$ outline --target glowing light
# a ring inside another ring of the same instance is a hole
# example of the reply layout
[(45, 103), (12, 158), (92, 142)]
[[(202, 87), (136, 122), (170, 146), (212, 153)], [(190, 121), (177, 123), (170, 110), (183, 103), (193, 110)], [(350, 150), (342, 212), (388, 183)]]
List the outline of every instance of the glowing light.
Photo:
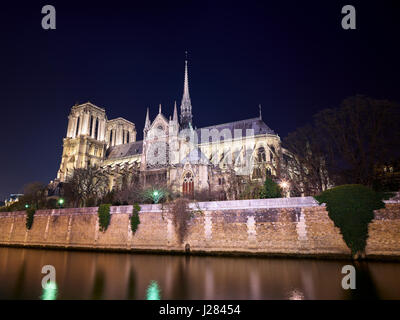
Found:
[(153, 281), (150, 282), (150, 284), (147, 289), (146, 298), (148, 300), (160, 300), (161, 298), (160, 290), (159, 286), (157, 282), (153, 280)]
[(55, 300), (57, 299), (58, 289), (56, 282), (50, 281), (48, 282), (47, 282), (40, 298), (43, 300)]
[(287, 181), (283, 180), (280, 182), (280, 184), (281, 188), (286, 189), (289, 187), (289, 183)]
[(299, 290), (297, 289), (292, 290), (289, 294), (289, 295), (288, 299), (291, 300), (304, 300), (304, 298), (305, 298), (303, 293)]
[(157, 204), (159, 201), (163, 196), (163, 192), (158, 190), (154, 190), (152, 194), (153, 202)]
[(25, 204), (25, 208), (29, 208), (29, 205), (27, 204)]
[(63, 198), (61, 198), (58, 200), (58, 204), (60, 208), (63, 206), (64, 202), (65, 202)]

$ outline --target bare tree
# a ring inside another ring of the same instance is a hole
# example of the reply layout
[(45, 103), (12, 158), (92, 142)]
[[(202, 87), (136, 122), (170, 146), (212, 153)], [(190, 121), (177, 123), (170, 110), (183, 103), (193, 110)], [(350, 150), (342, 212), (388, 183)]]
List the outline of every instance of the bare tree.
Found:
[(70, 199), (75, 206), (86, 206), (93, 203), (94, 204), (107, 193), (108, 189), (108, 176), (102, 171), (96, 167), (88, 167), (87, 169), (79, 168), (75, 169), (73, 173), (69, 178), (65, 186), (65, 193), (66, 197)]
[(289, 180), (291, 189), (294, 195), (316, 195), (328, 188), (330, 181), (326, 165), (326, 155), (321, 145), (321, 139), (314, 127), (310, 125), (306, 125), (289, 134), (282, 142), (287, 151), (283, 156), (283, 165), (285, 170), (282, 170), (282, 178)]
[(46, 206), (46, 187), (43, 183), (39, 182), (33, 182), (25, 185), (23, 189), (24, 195), (18, 200), (20, 201), (22, 205), (29, 204), (27, 205), (33, 206), (37, 209), (39, 209)]
[(371, 186), (376, 176), (376, 167), (382, 165), (386, 162), (398, 158), (400, 151), (400, 112), (398, 104), (385, 100), (377, 100), (362, 96), (356, 96), (344, 100), (340, 107), (335, 109), (327, 109), (320, 112), (315, 116), (315, 121), (317, 133), (322, 139), (321, 146), (327, 157), (327, 164), (329, 172), (334, 176), (337, 183), (359, 183)]
[(143, 191), (143, 187), (140, 183), (139, 177), (139, 173), (135, 171), (132, 172), (125, 172), (119, 176), (117, 183), (119, 187), (114, 190), (114, 200), (121, 204), (130, 204), (137, 203), (143, 201), (141, 196)]
[(371, 186), (376, 178), (377, 174), (377, 168), (387, 162), (399, 158), (400, 144), (400, 118), (399, 105), (385, 100), (376, 100), (361, 96), (356, 96), (344, 100), (339, 108), (322, 110), (314, 116), (314, 124), (299, 128), (284, 139), (283, 144), (288, 152), (283, 156), (284, 171), (295, 193), (303, 195), (314, 195), (324, 190), (333, 184), (358, 183)]

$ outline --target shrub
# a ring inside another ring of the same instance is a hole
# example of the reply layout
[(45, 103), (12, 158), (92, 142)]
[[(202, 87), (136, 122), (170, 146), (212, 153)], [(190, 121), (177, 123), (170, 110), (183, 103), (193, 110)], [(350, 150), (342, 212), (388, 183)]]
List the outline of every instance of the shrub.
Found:
[(139, 213), (141, 209), (139, 205), (136, 202), (133, 206), (132, 214), (130, 218), (131, 225), (131, 229), (133, 233), (135, 233), (140, 223)]
[(101, 204), (98, 209), (99, 223), (99, 227), (101, 229), (99, 230), (104, 232), (108, 228), (110, 221), (110, 204)]
[(282, 198), (281, 189), (278, 184), (271, 179), (272, 178), (267, 177), (262, 188), (260, 192), (260, 198)]
[(360, 255), (364, 252), (368, 235), (368, 224), (374, 217), (373, 211), (384, 207), (382, 200), (382, 194), (378, 193), (367, 187), (362, 185), (342, 185), (326, 191), (314, 198), (320, 203), (326, 203), (329, 216), (336, 226), (340, 228), (344, 240), (354, 256)]
[(34, 217), (36, 210), (33, 208), (28, 208), (26, 211), (27, 216), (26, 217), (26, 227), (29, 231), (33, 225)]

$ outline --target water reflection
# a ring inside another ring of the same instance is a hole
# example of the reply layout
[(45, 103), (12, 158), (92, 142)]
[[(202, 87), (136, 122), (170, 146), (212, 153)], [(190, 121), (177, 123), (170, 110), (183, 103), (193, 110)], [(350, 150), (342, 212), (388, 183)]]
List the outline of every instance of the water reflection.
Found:
[(304, 295), (300, 290), (296, 289), (295, 289), (291, 291), (288, 298), (290, 300), (304, 300)]
[[(0, 299), (35, 299), (39, 298), (66, 299), (374, 299), (378, 298), (391, 299), (400, 299), (400, 263), (382, 263), (376, 262), (362, 263), (355, 265), (357, 273), (357, 290), (342, 290), (341, 283), (343, 276), (341, 269), (350, 261), (333, 261), (293, 259), (268, 259), (228, 257), (208, 257), (105, 253), (7, 248), (0, 248)], [(43, 265), (53, 265), (57, 272), (56, 284), (43, 290), (41, 285)]]
[(356, 271), (356, 290), (349, 290), (350, 299), (377, 299), (379, 298), (375, 284), (373, 278), (369, 269), (368, 263), (364, 262), (355, 262), (354, 264)]
[(127, 299), (132, 300), (134, 300), (136, 297), (136, 274), (134, 268), (131, 268), (129, 273), (128, 290), (127, 295)]
[(161, 300), (161, 296), (160, 291), (161, 291), (157, 282), (155, 281), (151, 281), (151, 282), (147, 289), (146, 299), (149, 300)]
[(57, 283), (53, 281), (50, 281), (46, 283), (43, 289), (43, 290), (42, 294), (40, 298), (43, 300), (56, 300), (58, 291)]
[(13, 296), (14, 299), (20, 299), (23, 297), (24, 283), (26, 272), (26, 263), (27, 262), (23, 261), (22, 262), (19, 269), (18, 274), (16, 278)]
[(105, 285), (105, 280), (103, 271), (100, 269), (101, 270), (96, 270), (96, 273), (93, 288), (92, 295), (92, 299), (97, 300), (102, 299)]

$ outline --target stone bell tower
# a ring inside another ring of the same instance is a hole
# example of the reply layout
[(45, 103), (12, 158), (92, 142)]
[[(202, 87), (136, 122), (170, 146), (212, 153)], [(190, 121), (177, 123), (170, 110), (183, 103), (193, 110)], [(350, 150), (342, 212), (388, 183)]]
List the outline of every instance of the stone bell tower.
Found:
[(75, 168), (86, 168), (89, 166), (94, 166), (100, 164), (104, 159), (107, 145), (106, 138), (106, 133), (107, 117), (104, 109), (88, 102), (83, 104), (73, 106), (68, 117), (68, 123), (67, 136), (63, 140), (63, 153), (60, 168), (57, 174), (57, 179), (63, 183)]

